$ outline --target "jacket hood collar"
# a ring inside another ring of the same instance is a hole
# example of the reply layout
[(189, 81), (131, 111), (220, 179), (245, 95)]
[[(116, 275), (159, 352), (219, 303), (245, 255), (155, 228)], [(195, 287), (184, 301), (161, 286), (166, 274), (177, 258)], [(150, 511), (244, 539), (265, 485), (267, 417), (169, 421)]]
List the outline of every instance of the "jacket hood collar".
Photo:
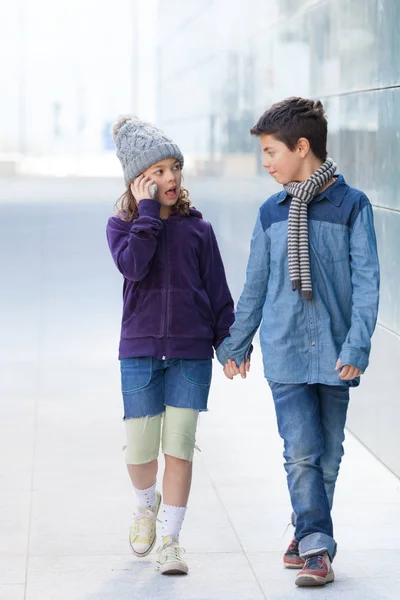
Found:
[(195, 217), (202, 219), (203, 217), (202, 213), (199, 211), (194, 207), (190, 207), (189, 210), (189, 215)]
[[(198, 218), (203, 219), (202, 213), (195, 208), (190, 206), (189, 211), (189, 216)], [(180, 211), (174, 210), (168, 218), (171, 219), (178, 219), (185, 218)]]

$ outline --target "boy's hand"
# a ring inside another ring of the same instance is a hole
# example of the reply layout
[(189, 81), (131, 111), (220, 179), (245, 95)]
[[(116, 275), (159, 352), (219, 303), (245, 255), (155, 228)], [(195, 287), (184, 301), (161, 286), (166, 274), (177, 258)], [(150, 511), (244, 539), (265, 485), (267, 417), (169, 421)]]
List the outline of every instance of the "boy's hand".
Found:
[(225, 365), (223, 370), (226, 377), (232, 380), (234, 376), (240, 374), (243, 379), (246, 379), (247, 373), (250, 369), (250, 357), (248, 359), (242, 362), (239, 368), (238, 368), (234, 360), (229, 359)]
[(359, 369), (351, 365), (347, 365), (341, 366), (341, 361), (339, 358), (336, 364), (335, 371), (340, 371), (339, 378), (342, 380), (351, 380), (362, 375), (363, 372)]

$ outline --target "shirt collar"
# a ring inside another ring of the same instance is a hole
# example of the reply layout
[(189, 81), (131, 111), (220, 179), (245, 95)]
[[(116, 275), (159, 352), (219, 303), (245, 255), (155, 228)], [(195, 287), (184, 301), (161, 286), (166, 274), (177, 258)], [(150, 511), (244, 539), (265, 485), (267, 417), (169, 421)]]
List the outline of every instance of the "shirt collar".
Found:
[[(336, 206), (340, 206), (348, 190), (348, 186), (343, 176), (338, 173), (336, 181), (325, 190), (321, 193), (316, 196), (313, 201), (318, 202), (325, 198), (329, 201)], [(289, 194), (284, 190), (279, 193), (278, 197), (277, 202), (280, 203), (284, 202)]]

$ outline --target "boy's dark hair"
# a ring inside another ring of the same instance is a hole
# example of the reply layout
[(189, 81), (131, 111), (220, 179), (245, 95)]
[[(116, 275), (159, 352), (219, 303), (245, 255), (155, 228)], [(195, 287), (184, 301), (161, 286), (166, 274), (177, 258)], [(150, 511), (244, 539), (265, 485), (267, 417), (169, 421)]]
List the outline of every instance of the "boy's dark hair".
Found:
[(324, 162), (327, 157), (327, 152), (326, 148), (327, 140), (327, 121), (322, 103), (319, 101), (297, 97), (291, 97), (273, 105), (262, 115), (256, 124), (250, 131), (251, 135), (259, 136), (263, 134), (272, 134), (280, 141), (284, 143), (290, 150), (294, 150), (299, 139), (303, 137), (309, 141), (311, 149), (315, 156)]

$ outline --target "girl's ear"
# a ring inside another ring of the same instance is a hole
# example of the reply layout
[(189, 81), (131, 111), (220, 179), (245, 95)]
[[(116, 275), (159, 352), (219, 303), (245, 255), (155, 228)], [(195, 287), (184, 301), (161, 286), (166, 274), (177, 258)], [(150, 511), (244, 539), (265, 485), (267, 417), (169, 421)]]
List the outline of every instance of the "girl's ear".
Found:
[(133, 185), (134, 185), (132, 181), (129, 186), (130, 190), (132, 194), (133, 196), (134, 194), (134, 190)]

